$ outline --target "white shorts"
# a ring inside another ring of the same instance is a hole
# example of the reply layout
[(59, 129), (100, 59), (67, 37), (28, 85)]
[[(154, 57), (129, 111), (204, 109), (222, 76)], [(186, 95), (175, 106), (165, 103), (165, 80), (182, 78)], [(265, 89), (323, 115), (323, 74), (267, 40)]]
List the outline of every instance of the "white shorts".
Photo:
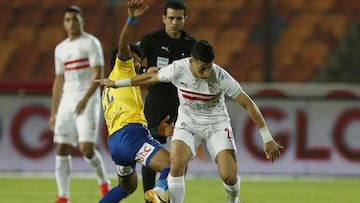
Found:
[(217, 154), (221, 151), (227, 149), (231, 149), (236, 151), (236, 147), (232, 129), (230, 123), (231, 122), (222, 122), (214, 124), (201, 125), (185, 122), (178, 120), (176, 123), (173, 136), (172, 135), (172, 140), (180, 140), (190, 147), (194, 158), (196, 154), (198, 146), (202, 143), (204, 143), (212, 160), (215, 160)]
[(99, 132), (101, 108), (100, 99), (92, 96), (89, 100), (83, 112), (79, 116), (74, 113), (76, 105), (78, 104), (78, 101), (71, 101), (64, 99), (62, 99), (59, 105), (58, 110), (56, 117), (55, 127), (54, 132), (54, 143), (61, 143), (70, 144), (76, 146), (80, 142), (89, 142), (96, 143), (98, 136)]

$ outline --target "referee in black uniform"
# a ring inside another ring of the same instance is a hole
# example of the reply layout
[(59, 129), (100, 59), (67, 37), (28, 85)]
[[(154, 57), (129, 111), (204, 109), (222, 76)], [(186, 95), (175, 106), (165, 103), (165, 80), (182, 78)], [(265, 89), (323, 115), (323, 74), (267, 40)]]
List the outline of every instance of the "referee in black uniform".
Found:
[[(196, 40), (190, 36), (183, 30), (186, 16), (186, 7), (182, 2), (176, 1), (168, 1), (165, 6), (162, 20), (164, 24), (164, 28), (155, 32), (145, 35), (139, 43), (144, 52), (146, 67), (156, 66), (161, 68), (170, 64), (175, 60), (190, 56), (191, 47)], [(179, 101), (176, 87), (170, 83), (158, 83), (148, 87), (148, 94), (145, 101), (145, 107), (144, 112), (148, 122), (148, 126), (154, 138), (158, 140), (162, 144), (166, 143), (167, 137), (159, 134), (157, 127), (166, 116), (170, 116), (169, 123), (173, 122), (177, 119)], [(143, 186), (144, 192), (154, 187), (156, 172), (153, 171), (143, 166), (142, 170)]]

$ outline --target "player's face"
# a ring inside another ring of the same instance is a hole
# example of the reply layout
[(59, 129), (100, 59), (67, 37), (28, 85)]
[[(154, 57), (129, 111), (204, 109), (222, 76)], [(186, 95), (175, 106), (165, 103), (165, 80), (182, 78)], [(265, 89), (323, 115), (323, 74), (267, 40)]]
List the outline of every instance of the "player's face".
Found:
[(169, 8), (168, 7), (166, 14), (166, 16), (163, 15), (163, 22), (165, 26), (165, 31), (173, 38), (179, 38), (181, 33), (179, 32), (184, 29), (185, 20), (184, 11), (185, 10), (177, 10)]
[(190, 60), (190, 68), (192, 73), (195, 77), (203, 79), (207, 79), (209, 76), (212, 70), (213, 62), (208, 62), (210, 63), (203, 62), (199, 60), (192, 58)]
[(65, 30), (70, 38), (72, 37), (76, 37), (81, 35), (83, 24), (83, 20), (81, 16), (75, 12), (66, 12), (64, 16), (64, 20), (63, 22)]

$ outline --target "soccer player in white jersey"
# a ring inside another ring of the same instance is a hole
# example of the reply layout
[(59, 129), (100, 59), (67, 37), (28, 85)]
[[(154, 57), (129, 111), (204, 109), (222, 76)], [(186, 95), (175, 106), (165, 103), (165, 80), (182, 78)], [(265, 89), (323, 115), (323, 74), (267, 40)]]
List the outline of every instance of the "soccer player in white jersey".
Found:
[(280, 151), (282, 147), (273, 139), (268, 129), (264, 119), (259, 109), (252, 99), (250, 98), (235, 79), (222, 68), (214, 63), (214, 54), (212, 46), (205, 40), (199, 40), (193, 46), (191, 52), (191, 57), (178, 60), (154, 73), (145, 73), (132, 78), (114, 81), (107, 79), (94, 80), (109, 87), (118, 87), (133, 86), (156, 83), (157, 82), (172, 82), (177, 88), (180, 102), (179, 111), (171, 143), (171, 162), (170, 173), (168, 177), (168, 184), (171, 203), (183, 203), (185, 194), (185, 184), (184, 177), (185, 169), (188, 163), (196, 154), (197, 147), (203, 142), (206, 144), (211, 157), (217, 165), (219, 175), (223, 181), (224, 188), (227, 193), (227, 203), (239, 203), (240, 185), (240, 178), (237, 172), (236, 147), (228, 113), (225, 103), (225, 96), (229, 97), (233, 99), (246, 110), (249, 116), (259, 130), (264, 143), (263, 147), (267, 159), (274, 161), (280, 157)]
[(77, 6), (70, 6), (65, 10), (63, 24), (68, 37), (58, 44), (55, 49), (55, 79), (53, 84), (51, 112), (49, 122), (49, 127), (54, 133), (54, 142), (57, 143), (57, 153), (55, 161), (55, 174), (58, 190), (58, 197), (55, 203), (69, 203), (69, 192), (70, 172), (72, 167), (71, 160), (71, 153), (73, 148), (79, 144), (79, 150), (89, 164), (95, 169), (102, 197), (110, 188), (110, 184), (106, 172), (103, 160), (101, 155), (95, 148), (96, 143), (98, 138), (101, 112), (101, 102), (100, 87), (92, 82), (94, 79), (102, 77), (104, 62), (104, 58), (101, 44), (97, 38), (83, 30), (83, 19), (81, 9)]

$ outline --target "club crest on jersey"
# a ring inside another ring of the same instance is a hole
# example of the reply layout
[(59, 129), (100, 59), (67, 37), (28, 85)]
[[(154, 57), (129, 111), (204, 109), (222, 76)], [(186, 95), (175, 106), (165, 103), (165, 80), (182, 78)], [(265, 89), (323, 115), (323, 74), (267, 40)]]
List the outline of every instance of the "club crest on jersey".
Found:
[(218, 84), (216, 83), (210, 83), (208, 84), (209, 92), (212, 93), (216, 93), (218, 90)]
[(137, 154), (136, 155), (135, 160), (145, 166), (146, 166), (146, 162), (149, 157), (152, 153), (154, 151), (155, 147), (151, 145), (150, 144), (145, 142), (139, 150)]

